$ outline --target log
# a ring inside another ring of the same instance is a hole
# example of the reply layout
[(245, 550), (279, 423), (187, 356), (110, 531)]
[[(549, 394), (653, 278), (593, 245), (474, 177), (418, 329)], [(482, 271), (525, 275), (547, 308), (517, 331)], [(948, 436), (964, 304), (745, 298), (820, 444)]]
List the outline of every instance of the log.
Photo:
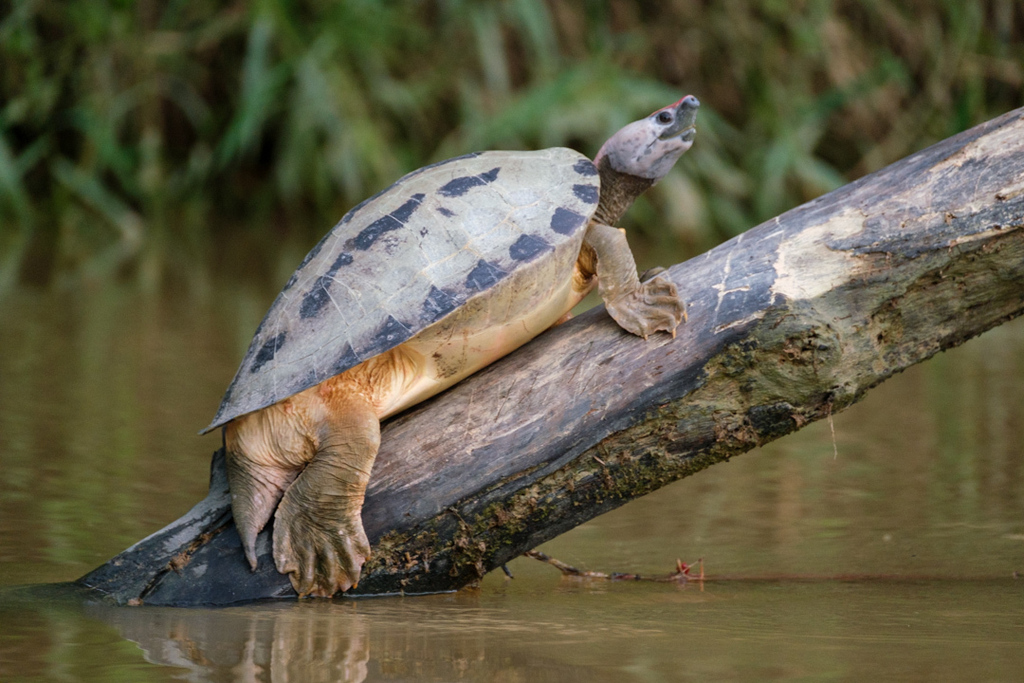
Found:
[[(663, 333), (645, 341), (621, 331), (599, 306), (556, 328), (450, 390), (386, 423), (362, 517), (374, 552), (353, 595), (450, 591), (476, 581), (485, 573), (566, 530), (673, 481), (789, 433), (849, 406), (886, 378), (1022, 313), (1024, 300), (1024, 109), (1019, 109), (956, 136), (773, 219), (704, 254), (668, 270), (688, 305), (689, 318), (674, 339)], [(259, 536), (259, 570), (250, 573), (231, 521), (222, 450), (213, 456), (210, 495), (182, 518), (78, 580), (117, 603), (175, 605), (216, 604), (295, 596), (288, 581), (272, 567), (269, 528)]]

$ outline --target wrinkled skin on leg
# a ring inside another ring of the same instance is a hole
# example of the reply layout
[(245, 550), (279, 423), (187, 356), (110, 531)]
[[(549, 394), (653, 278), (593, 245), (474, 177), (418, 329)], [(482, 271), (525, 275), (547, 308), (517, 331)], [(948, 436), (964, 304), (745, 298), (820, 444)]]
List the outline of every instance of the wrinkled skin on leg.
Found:
[(298, 594), (327, 597), (356, 585), (370, 550), (361, 519), (361, 509), (372, 466), (380, 444), (379, 416), (410, 373), (409, 360), (396, 353), (388, 353), (262, 410), (241, 417), (226, 425), (226, 458), (234, 519), (250, 566), (256, 569), (255, 539), (276, 509), (273, 552), (277, 571), (288, 574)]
[(288, 400), (267, 409), (238, 418), (227, 425), (225, 435), (227, 472), (231, 494), (233, 516), (248, 561), (254, 571), (257, 566), (255, 544), (257, 536), (273, 514), (284, 493), (314, 455), (316, 446), (305, 436), (309, 431), (308, 420), (296, 406), (300, 401)]
[(280, 572), (289, 574), (296, 591), (301, 595), (329, 597), (358, 583), (361, 567), (370, 555), (370, 547), (361, 520), (361, 510), (373, 463), (380, 444), (380, 423), (370, 403), (363, 397), (356, 395), (334, 401), (330, 413), (321, 425), (317, 454), (285, 493), (276, 512), (273, 545), (275, 564)]
[(594, 221), (589, 227), (584, 241), (585, 249), (580, 258), (580, 269), (595, 271), (598, 282), (598, 290), (611, 317), (624, 329), (645, 339), (654, 332), (661, 331), (670, 332), (674, 337), (676, 327), (686, 317), (685, 306), (679, 298), (676, 286), (665, 277), (656, 276), (641, 282), (637, 274), (635, 262), (627, 243), (624, 231)]

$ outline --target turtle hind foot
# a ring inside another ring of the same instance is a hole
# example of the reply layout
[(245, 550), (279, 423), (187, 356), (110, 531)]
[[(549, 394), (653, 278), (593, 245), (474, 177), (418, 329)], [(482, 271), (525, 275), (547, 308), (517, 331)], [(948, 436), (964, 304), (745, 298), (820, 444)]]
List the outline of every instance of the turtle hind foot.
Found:
[(606, 308), (613, 319), (624, 329), (645, 339), (650, 335), (659, 331), (669, 332), (674, 338), (676, 328), (686, 317), (685, 305), (679, 298), (678, 291), (674, 283), (659, 275), (642, 282), (639, 288), (631, 293), (606, 302)]
[(231, 499), (232, 513), (245, 556), (252, 571), (256, 571), (258, 564), (256, 549), (256, 540), (258, 535), (272, 516), (285, 491), (296, 477), (297, 471), (259, 465), (229, 449), (226, 454), (227, 469)]
[(331, 597), (338, 592), (343, 592), (358, 584), (363, 564), (370, 556), (370, 546), (362, 525), (360, 510), (362, 499), (359, 495), (358, 505), (343, 505), (338, 509), (328, 511), (306, 503), (301, 491), (292, 486), (281, 502), (275, 518), (273, 546), (275, 564), (279, 572), (287, 575), (299, 596)]
[(273, 547), (275, 564), (279, 572), (289, 575), (292, 584), (300, 596), (330, 597), (337, 592), (347, 590), (358, 583), (363, 564), (370, 555), (370, 546), (362, 524), (361, 514), (366, 488), (380, 442), (379, 420), (372, 404), (360, 394), (352, 392), (321, 392), (327, 413), (320, 426), (318, 451), (281, 498), (275, 517)]

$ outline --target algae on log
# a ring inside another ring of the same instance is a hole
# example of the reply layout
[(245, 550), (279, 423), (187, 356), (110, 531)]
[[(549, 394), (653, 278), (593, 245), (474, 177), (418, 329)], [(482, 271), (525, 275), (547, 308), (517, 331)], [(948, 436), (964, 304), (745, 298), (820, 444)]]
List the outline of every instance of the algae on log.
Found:
[[(759, 226), (709, 252), (668, 271), (688, 305), (689, 320), (673, 339), (661, 333), (645, 341), (621, 331), (600, 307), (554, 329), (452, 389), (387, 423), (362, 516), (374, 550), (354, 595), (455, 590), (552, 537), (625, 502), (845, 408), (887, 377), (1024, 312), (1024, 109), (1019, 109), (947, 140)], [(273, 570), (268, 529), (259, 536), (260, 570), (250, 573), (232, 525), (221, 457), (215, 455), (210, 496), (180, 520), (129, 549), (79, 581), (119, 601), (153, 604), (220, 604), (271, 597), (295, 596), (287, 579)]]

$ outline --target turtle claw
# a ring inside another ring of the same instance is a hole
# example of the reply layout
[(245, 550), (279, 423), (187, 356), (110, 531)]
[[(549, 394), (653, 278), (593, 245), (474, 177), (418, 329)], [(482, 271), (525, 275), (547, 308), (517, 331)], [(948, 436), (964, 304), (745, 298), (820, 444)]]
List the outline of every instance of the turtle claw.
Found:
[(226, 453), (227, 472), (231, 494), (231, 506), (237, 532), (240, 538), (245, 557), (252, 571), (256, 572), (258, 565), (256, 546), (257, 536), (272, 516), (275, 508), (287, 488), (296, 477), (297, 471), (288, 469), (262, 466), (249, 459), (242, 457), (232, 449), (228, 449)]
[(338, 592), (344, 592), (358, 583), (362, 566), (370, 556), (370, 547), (361, 522), (359, 511), (333, 521), (321, 511), (309, 510), (286, 495), (279, 508), (275, 519), (274, 542), (274, 561), (279, 572), (287, 575), (299, 596), (331, 597)]
[(240, 527), (238, 530), (241, 540), (244, 554), (252, 572), (258, 571), (258, 559), (256, 554), (255, 545), (256, 538), (258, 534), (252, 531), (243, 531)]
[(650, 335), (659, 331), (670, 332), (674, 339), (676, 327), (686, 316), (684, 303), (679, 299), (676, 285), (664, 277), (656, 276), (642, 283), (637, 291), (606, 303), (606, 308), (613, 319), (624, 329), (645, 339)]
[(655, 266), (646, 270), (638, 277), (641, 282), (646, 282), (667, 271), (667, 269), (663, 267), (659, 266)]

